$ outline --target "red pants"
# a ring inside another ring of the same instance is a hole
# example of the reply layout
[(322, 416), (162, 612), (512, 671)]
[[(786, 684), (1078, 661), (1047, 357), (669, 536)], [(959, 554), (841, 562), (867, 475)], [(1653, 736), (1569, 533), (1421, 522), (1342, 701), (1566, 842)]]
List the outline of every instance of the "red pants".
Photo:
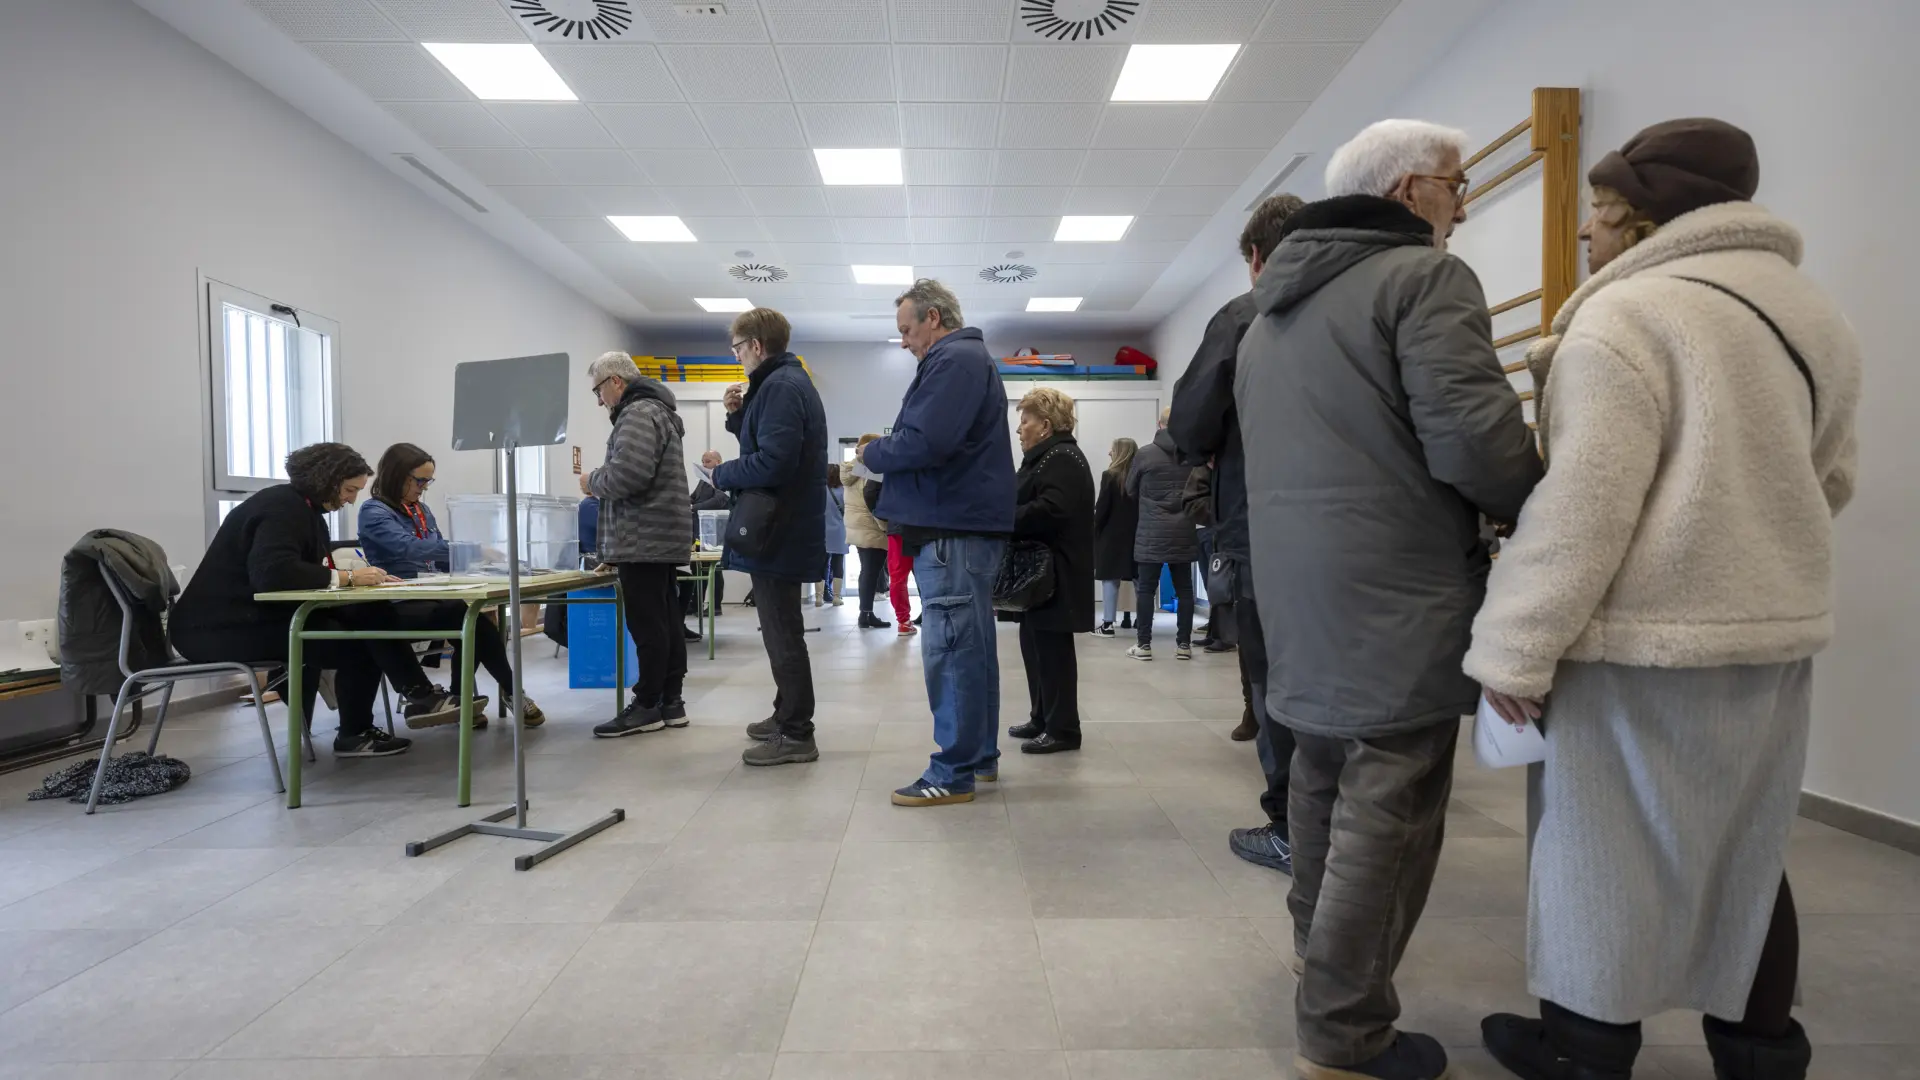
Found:
[(914, 558), (903, 551), (900, 536), (888, 535), (888, 548), (889, 596), (899, 624), (910, 622), (911, 612), (908, 596), (908, 579), (914, 564)]

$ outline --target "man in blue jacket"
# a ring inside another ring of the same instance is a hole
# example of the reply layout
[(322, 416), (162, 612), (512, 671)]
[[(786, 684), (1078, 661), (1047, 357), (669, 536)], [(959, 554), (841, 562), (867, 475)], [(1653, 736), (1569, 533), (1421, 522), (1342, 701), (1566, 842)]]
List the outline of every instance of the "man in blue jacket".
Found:
[(750, 376), (744, 390), (737, 384), (725, 391), (726, 428), (738, 438), (740, 455), (714, 468), (713, 485), (736, 495), (753, 489), (772, 493), (778, 504), (771, 549), (752, 557), (729, 545), (723, 552), (723, 567), (749, 573), (776, 689), (773, 715), (748, 726), (747, 733), (757, 743), (742, 754), (746, 765), (767, 766), (818, 760), (814, 738), (815, 695), (800, 605), (801, 584), (817, 580), (825, 560), (825, 488), (821, 481), (827, 463), (827, 436), (823, 405), (808, 373), (788, 348), (791, 330), (787, 319), (773, 309), (759, 308), (738, 315), (731, 325), (732, 350)]
[(921, 361), (890, 433), (857, 452), (869, 469), (886, 477), (876, 515), (900, 531), (903, 551), (915, 557), (914, 572), (924, 607), (923, 664), (939, 750), (920, 779), (892, 794), (894, 805), (919, 806), (973, 801), (976, 781), (997, 779), (1000, 687), (992, 591), (1014, 518), (1015, 484), (1004, 387), (978, 329), (964, 327), (957, 298), (939, 282), (923, 278), (898, 299), (896, 315), (903, 346)]

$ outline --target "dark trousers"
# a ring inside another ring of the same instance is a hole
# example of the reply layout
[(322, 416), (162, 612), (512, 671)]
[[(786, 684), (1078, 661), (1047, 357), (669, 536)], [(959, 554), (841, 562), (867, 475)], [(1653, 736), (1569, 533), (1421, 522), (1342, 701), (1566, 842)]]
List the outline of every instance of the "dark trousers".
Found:
[[(681, 581), (677, 580), (682, 572), (689, 574), (693, 572), (685, 568), (676, 568), (676, 587), (683, 617), (703, 615), (704, 610), (701, 603), (702, 582), (695, 580)], [(712, 575), (712, 601), (717, 615), (719, 606), (723, 602), (724, 584), (724, 573), (716, 569)]]
[(1030, 622), (1022, 621), (1018, 635), (1030, 699), (1030, 720), (1043, 731), (1062, 741), (1078, 743), (1082, 736), (1077, 705), (1077, 659), (1075, 649), (1075, 634), (1069, 631), (1035, 630)]
[(657, 707), (664, 702), (681, 700), (687, 667), (687, 654), (683, 620), (677, 600), (677, 567), (668, 563), (626, 563), (617, 565), (628, 632), (635, 645), (639, 668), (633, 690), (636, 702), (645, 707)]
[(1247, 568), (1243, 562), (1238, 594), (1234, 603), (1238, 635), (1238, 653), (1244, 696), (1257, 724), (1256, 747), (1266, 781), (1266, 788), (1261, 797), (1261, 807), (1272, 824), (1284, 830), (1288, 821), (1288, 784), (1295, 744), (1294, 733), (1274, 718), (1266, 706), (1268, 663), (1266, 645), (1258, 607)]
[[(516, 693), (517, 684), (510, 662), (503, 627), (483, 614), (476, 622), (474, 637), (476, 665), (491, 676), (504, 694)], [(396, 621), (402, 629), (457, 630), (464, 620), (467, 605), (457, 601), (422, 601), (396, 602)], [(460, 669), (459, 641), (451, 638), (453, 674), (449, 681), (455, 693), (459, 692), (458, 673)]]
[(1176, 645), (1191, 644), (1195, 600), (1192, 563), (1137, 563), (1136, 593), (1137, 605), (1137, 644), (1151, 647), (1153, 614), (1158, 606), (1161, 566), (1167, 565), (1177, 598), (1176, 615)]
[[(312, 640), (304, 643), (303, 709), (311, 727), (321, 669), (334, 670), (341, 736), (360, 735), (373, 727), (373, 708), (383, 676), (405, 696), (420, 696), (432, 688), (407, 641)], [(170, 637), (183, 656), (195, 662), (288, 660), (288, 639), (285, 627), (264, 632), (257, 627), (200, 629), (175, 626)], [(402, 630), (396, 611), (400, 604), (367, 602), (314, 611), (305, 625), (308, 630)]]
[(783, 737), (799, 740), (810, 739), (814, 731), (815, 695), (801, 607), (801, 583), (755, 573), (752, 578), (762, 636), (775, 682), (774, 718), (778, 720)]
[(1401, 1006), (1391, 979), (1423, 911), (1441, 854), (1459, 724), (1452, 719), (1409, 733), (1368, 739), (1327, 737), (1298, 732), (1292, 762), (1289, 821), (1293, 853), (1293, 882), (1288, 904), (1294, 921), (1295, 947), (1306, 962), (1296, 998), (1297, 1047), (1302, 1056), (1316, 1064), (1339, 1067), (1362, 1063), (1386, 1051), (1393, 1041)]
[(884, 590), (887, 577), (887, 550), (879, 548), (857, 548), (859, 559), (858, 589), (860, 614), (872, 615), (876, 596)]

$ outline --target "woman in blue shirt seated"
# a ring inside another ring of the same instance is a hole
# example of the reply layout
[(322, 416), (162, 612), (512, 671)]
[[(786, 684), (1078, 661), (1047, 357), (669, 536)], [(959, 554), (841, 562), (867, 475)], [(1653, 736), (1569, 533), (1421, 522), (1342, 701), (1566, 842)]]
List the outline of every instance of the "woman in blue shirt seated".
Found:
[[(378, 463), (370, 497), (361, 507), (358, 518), (358, 536), (363, 557), (398, 577), (412, 579), (423, 573), (444, 572), (450, 569), (448, 545), (423, 497), (434, 478), (435, 460), (418, 446), (408, 443), (390, 445)], [(475, 661), (496, 680), (504, 697), (513, 694), (516, 684), (500, 626), (493, 619), (481, 618), (475, 626)], [(400, 621), (411, 627), (459, 626), (464, 617), (466, 605), (457, 601), (400, 601)], [(524, 706), (527, 726), (537, 726), (545, 721), (542, 711), (529, 699)], [(485, 725), (484, 717), (476, 713), (475, 728)], [(454, 664), (457, 672), (459, 663), (456, 643)]]

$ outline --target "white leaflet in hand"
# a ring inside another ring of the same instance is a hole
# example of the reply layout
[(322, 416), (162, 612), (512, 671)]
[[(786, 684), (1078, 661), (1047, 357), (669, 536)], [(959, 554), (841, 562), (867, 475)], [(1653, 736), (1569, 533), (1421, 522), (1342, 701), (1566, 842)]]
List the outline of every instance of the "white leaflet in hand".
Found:
[(1477, 758), (1483, 766), (1497, 769), (1543, 762), (1546, 756), (1546, 746), (1543, 733), (1533, 722), (1518, 730), (1500, 716), (1483, 694), (1476, 713), (1474, 728), (1474, 748)]
[(864, 462), (856, 460), (854, 464), (853, 475), (858, 478), (864, 480), (873, 480), (877, 481), (881, 480), (881, 475), (870, 471)]

